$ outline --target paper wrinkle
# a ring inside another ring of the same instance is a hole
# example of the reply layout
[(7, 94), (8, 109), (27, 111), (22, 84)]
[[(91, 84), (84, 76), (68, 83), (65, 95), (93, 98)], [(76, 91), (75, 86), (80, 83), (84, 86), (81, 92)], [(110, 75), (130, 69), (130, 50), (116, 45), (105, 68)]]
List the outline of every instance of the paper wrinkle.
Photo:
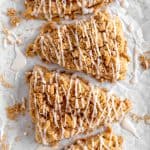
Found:
[[(132, 111), (138, 114), (144, 115), (150, 112), (150, 95), (148, 91), (150, 91), (150, 70), (143, 71), (139, 65), (138, 56), (150, 48), (150, 29), (149, 31), (150, 23), (150, 0), (124, 0), (126, 4), (119, 4), (123, 0), (118, 0), (108, 8), (110, 13), (118, 15), (121, 19), (123, 24), (124, 33), (128, 42), (128, 53), (131, 59), (128, 69), (126, 80), (117, 82), (116, 84), (104, 83), (100, 83), (90, 78), (90, 81), (99, 86), (108, 88), (111, 92), (116, 94), (121, 97), (126, 97), (132, 100), (134, 106)], [(13, 99), (9, 98), (8, 93), (15, 95), (16, 101), (21, 101), (22, 96), (24, 97), (28, 91), (27, 86), (25, 89), (24, 73), (33, 67), (34, 63), (39, 64), (42, 62), (34, 58), (34, 62), (32, 59), (27, 59), (27, 65), (18, 72), (20, 78), (15, 79), (15, 73), (10, 73), (9, 69), (11, 69), (11, 62), (14, 58), (13, 46), (10, 45), (5, 48), (2, 45), (4, 36), (5, 35), (1, 34), (2, 28), (2, 24), (8, 25), (8, 19), (5, 13), (7, 9), (11, 7), (23, 10), (23, 1), (12, 2), (1, 0), (0, 3), (1, 8), (0, 13), (1, 22), (0, 29), (0, 41), (1, 45), (0, 50), (0, 73), (4, 74), (12, 80), (15, 85), (14, 89), (5, 89), (0, 86), (0, 93), (7, 93), (0, 95), (0, 118), (2, 121), (2, 126), (0, 125), (1, 134), (6, 133), (9, 139), (9, 144), (11, 144), (12, 150), (20, 150), (18, 149), (26, 150), (27, 146), (31, 150), (35, 149), (36, 150), (43, 149), (43, 147), (38, 145), (34, 140), (34, 129), (31, 130), (29, 136), (23, 136), (23, 132), (26, 127), (26, 124), (32, 125), (31, 121), (28, 114), (24, 117), (20, 118), (20, 121), (14, 122), (7, 120), (5, 112), (5, 107), (12, 103)], [(136, 125), (137, 134), (142, 138), (137, 140), (133, 135), (118, 128), (114, 128), (114, 132), (119, 134), (124, 137), (124, 149), (126, 150), (130, 149), (135, 150), (149, 150), (150, 128), (144, 124), (140, 123)], [(28, 44), (34, 39), (38, 32), (37, 31), (41, 25), (42, 21), (24, 21), (16, 28), (12, 29), (15, 34), (22, 34), (25, 40), (23, 45), (19, 46), (19, 50), (23, 52)], [(21, 141), (16, 142), (13, 138), (15, 136), (20, 136), (22, 137)], [(7, 130), (4, 126), (8, 124), (15, 128), (12, 130)], [(136, 82), (132, 83), (130, 81), (133, 77), (134, 74), (136, 74)], [(137, 52), (136, 57), (136, 64), (134, 64), (135, 60), (134, 55), (134, 50), (138, 51)], [(81, 74), (84, 78), (89, 79), (88, 75)], [(50, 67), (54, 67), (52, 64)]]

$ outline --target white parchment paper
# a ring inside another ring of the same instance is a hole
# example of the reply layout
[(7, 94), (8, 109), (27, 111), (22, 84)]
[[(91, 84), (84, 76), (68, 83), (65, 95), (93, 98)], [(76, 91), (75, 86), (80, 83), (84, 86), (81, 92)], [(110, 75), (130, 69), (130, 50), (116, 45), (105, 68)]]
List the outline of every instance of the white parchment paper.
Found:
[[(40, 60), (36, 58), (32, 59), (27, 59), (27, 63), (26, 66), (17, 71), (12, 70), (11, 67), (16, 57), (16, 49), (24, 53), (26, 47), (34, 38), (38, 34), (38, 30), (41, 25), (44, 21), (29, 20), (31, 21), (22, 20), (21, 24), (17, 27), (13, 28), (9, 25), (8, 18), (6, 15), (7, 8), (14, 8), (18, 10), (23, 11), (24, 9), (23, 0), (0, 0), (0, 74), (3, 74), (9, 83), (10, 82), (13, 86), (13, 88), (7, 89), (0, 85), (0, 135), (7, 134), (7, 141), (9, 144), (11, 150), (35, 150), (52, 149), (50, 148), (45, 148), (35, 143), (34, 138), (34, 132), (30, 118), (27, 112), (25, 117), (21, 117), (16, 121), (11, 121), (7, 119), (5, 109), (6, 107), (15, 103), (21, 101), (22, 97), (28, 97), (28, 88), (25, 82), (24, 77), (24, 73), (28, 70), (32, 68), (34, 64), (41, 64), (45, 65)], [(84, 74), (79, 74), (82, 76), (90, 80), (94, 84), (105, 87), (115, 93), (119, 96), (124, 98), (126, 97), (132, 100), (133, 104), (133, 108), (132, 112), (140, 115), (149, 114), (150, 112), (150, 70), (143, 71), (139, 65), (138, 56), (142, 53), (149, 50), (150, 46), (150, 0), (118, 0), (107, 9), (111, 14), (118, 15), (121, 19), (123, 24), (124, 32), (128, 42), (128, 53), (132, 61), (129, 63), (127, 76), (126, 80), (118, 82), (114, 84), (106, 83), (101, 84)], [(121, 128), (119, 124), (115, 124), (113, 127), (115, 133), (122, 135), (124, 138), (124, 144), (123, 146), (125, 150), (150, 150), (150, 126), (143, 123), (144, 122), (136, 123), (132, 122), (137, 131), (138, 137), (133, 136), (132, 134), (125, 130)], [(7, 27), (16, 38), (23, 40), (23, 44), (16, 46), (13, 44), (7, 45), (4, 40), (5, 36), (2, 31), (3, 27)], [(58, 67), (57, 65), (48, 65), (49, 68)], [(25, 134), (28, 133), (28, 136)]]

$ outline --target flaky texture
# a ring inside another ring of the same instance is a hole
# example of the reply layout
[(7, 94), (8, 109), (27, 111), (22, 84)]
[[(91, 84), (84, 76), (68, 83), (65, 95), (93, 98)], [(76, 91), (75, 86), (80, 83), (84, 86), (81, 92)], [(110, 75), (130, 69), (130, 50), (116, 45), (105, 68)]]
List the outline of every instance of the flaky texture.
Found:
[(24, 16), (28, 19), (34, 18), (38, 19), (53, 20), (58, 21), (62, 18), (63, 19), (68, 18), (72, 19), (79, 15), (92, 13), (103, 6), (105, 6), (112, 2), (114, 0), (89, 0), (91, 1), (85, 0), (26, 0), (25, 3), (26, 10), (25, 11)]
[(121, 80), (125, 78), (127, 69), (127, 65), (129, 60), (127, 53), (126, 41), (123, 35), (121, 21), (116, 17), (111, 16), (106, 12), (99, 12), (98, 14), (86, 20), (78, 21), (76, 23), (68, 25), (64, 25), (60, 27), (55, 26), (54, 24), (48, 23), (42, 28), (40, 35), (38, 35), (34, 42), (30, 44), (26, 51), (27, 56), (39, 55), (42, 60), (48, 63), (54, 63), (69, 69), (77, 71), (82, 71), (92, 76), (98, 80), (102, 82), (103, 81), (110, 81), (112, 82), (117, 80)]
[(45, 68), (39, 66), (35, 66), (32, 72), (28, 77), (30, 84), (30, 112), (32, 119), (35, 124), (35, 138), (38, 143), (48, 144), (52, 144), (56, 143), (65, 138), (69, 138), (77, 134), (89, 132), (96, 128), (98, 128), (104, 124), (111, 123), (117, 121), (122, 117), (128, 112), (130, 111), (131, 107), (131, 102), (128, 100), (121, 101), (119, 97), (113, 95), (105, 90), (91, 84), (81, 78), (77, 77), (77, 76), (61, 72), (55, 71), (50, 71)]
[(112, 131), (112, 129), (108, 127), (106, 131), (100, 134), (92, 136), (82, 139), (77, 140), (75, 143), (69, 146), (64, 148), (64, 150), (122, 150), (123, 138), (120, 136), (115, 135)]

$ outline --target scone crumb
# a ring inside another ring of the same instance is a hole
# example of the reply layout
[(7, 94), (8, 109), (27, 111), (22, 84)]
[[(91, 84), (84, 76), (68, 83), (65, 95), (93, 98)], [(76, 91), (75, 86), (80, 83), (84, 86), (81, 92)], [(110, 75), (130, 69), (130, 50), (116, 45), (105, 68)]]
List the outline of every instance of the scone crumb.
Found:
[(12, 88), (13, 86), (9, 83), (7, 82), (3, 75), (0, 75), (0, 84), (6, 88)]
[(11, 32), (8, 28), (4, 27), (2, 29), (3, 34), (5, 34), (7, 36), (11, 34)]
[(142, 55), (141, 55), (139, 59), (140, 61), (140, 65), (141, 63), (142, 68), (146, 70), (150, 68), (150, 58), (146, 57), (148, 56)]
[(18, 26), (20, 23), (21, 19), (18, 14), (18, 12), (13, 8), (8, 8), (7, 11), (7, 16), (11, 17), (9, 19), (10, 24), (13, 26)]
[(20, 18), (17, 16), (12, 16), (10, 19), (10, 24), (13, 26), (18, 26), (20, 23)]
[(17, 103), (13, 105), (6, 108), (7, 117), (11, 120), (16, 120), (21, 113), (21, 115), (25, 115), (25, 114), (27, 107), (27, 100), (26, 99), (22, 99), (24, 100), (20, 103)]
[(8, 8), (7, 11), (7, 16), (11, 16), (9, 17), (17, 15), (17, 11), (13, 8)]
[(130, 118), (131, 116), (132, 120), (138, 123), (141, 121), (144, 121), (145, 124), (150, 124), (150, 114), (146, 114), (142, 116), (138, 115), (134, 113), (130, 113)]
[(130, 117), (131, 117), (133, 121), (137, 122), (137, 123), (142, 120), (142, 117), (134, 113), (130, 113)]
[(145, 124), (150, 124), (150, 114), (146, 114), (145, 116), (144, 114), (144, 120)]

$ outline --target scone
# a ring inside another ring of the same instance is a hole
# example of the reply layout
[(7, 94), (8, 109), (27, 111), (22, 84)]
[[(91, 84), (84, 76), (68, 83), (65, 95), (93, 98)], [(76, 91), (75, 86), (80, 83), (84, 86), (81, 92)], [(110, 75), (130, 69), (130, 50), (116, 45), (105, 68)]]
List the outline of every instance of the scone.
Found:
[(30, 114), (34, 124), (35, 124), (35, 137), (37, 142), (39, 143), (51, 145), (56, 143), (65, 138), (69, 138), (73, 136), (81, 133), (85, 133), (89, 132), (106, 124), (110, 124), (119, 120), (127, 113), (131, 110), (131, 103), (128, 99), (122, 100), (118, 97), (105, 90), (93, 85), (89, 83), (83, 79), (74, 75), (63, 72), (55, 71), (50, 71), (43, 67), (39, 66), (35, 66), (32, 72), (28, 74), (29, 87), (30, 91), (29, 97), (30, 101)]
[(74, 0), (25, 0), (25, 7), (26, 9), (24, 13), (24, 16), (28, 19), (34, 18), (39, 19), (52, 20), (59, 21), (60, 19), (64, 19), (69, 18), (67, 19), (72, 19), (80, 15), (92, 13), (103, 6), (105, 6), (112, 2), (113, 0)]
[(42, 27), (41, 33), (37, 36), (33, 43), (30, 44), (26, 51), (26, 55), (29, 56), (39, 55), (41, 59), (47, 63), (53, 63), (58, 64), (64, 68), (76, 71), (81, 71), (85, 73), (90, 75), (100, 81), (108, 81), (112, 82), (126, 78), (127, 65), (129, 60), (127, 53), (127, 46), (125, 38), (122, 29), (122, 25), (118, 17), (114, 16), (110, 16), (107, 12), (103, 11), (105, 12), (100, 12), (96, 14), (96, 15), (84, 20), (76, 21), (75, 23), (66, 25), (58, 26), (52, 23), (48, 23)]

